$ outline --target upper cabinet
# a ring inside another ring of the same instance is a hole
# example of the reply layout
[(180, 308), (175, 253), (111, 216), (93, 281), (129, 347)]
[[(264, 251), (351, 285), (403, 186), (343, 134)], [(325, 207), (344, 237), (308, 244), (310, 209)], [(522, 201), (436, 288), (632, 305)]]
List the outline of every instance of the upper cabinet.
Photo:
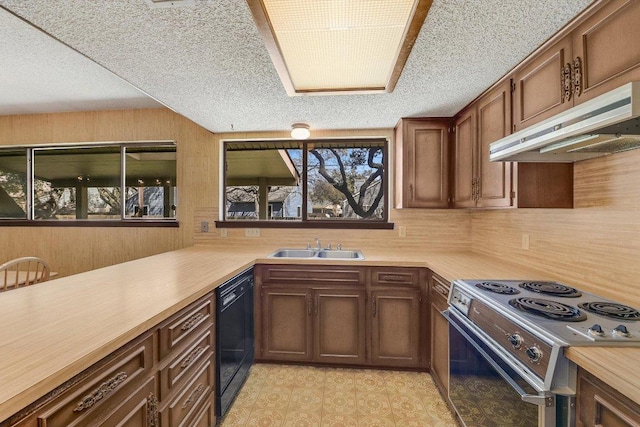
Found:
[(454, 189), (453, 206), (461, 208), (486, 207), (511, 207), (513, 202), (512, 185), (512, 164), (508, 162), (489, 162), (489, 144), (509, 134), (511, 126), (511, 90), (510, 81), (505, 81), (478, 100), (458, 115), (455, 122), (454, 153)]
[(558, 35), (550, 45), (535, 53), (519, 65), (513, 73), (514, 87), (514, 116), (513, 131), (517, 131), (551, 117), (560, 112), (631, 81), (640, 80), (640, 50), (637, 45), (640, 38), (640, 2), (633, 0), (604, 0), (596, 3), (580, 17)]
[(640, 2), (636, 0), (614, 0), (604, 2), (602, 7), (580, 23), (572, 32), (573, 42), (574, 102), (578, 104), (608, 91), (628, 82), (640, 80), (640, 24)]
[[(571, 70), (569, 65), (565, 73), (565, 65), (572, 59), (571, 36), (567, 36), (540, 53), (522, 63), (515, 71), (513, 77), (514, 100), (513, 104), (514, 132), (546, 119), (573, 106), (570, 88)], [(569, 87), (565, 89), (565, 80)]]
[(450, 199), (449, 188), (449, 119), (402, 119), (398, 124), (395, 131), (395, 141), (396, 171), (395, 184), (396, 208), (445, 208), (449, 206)]

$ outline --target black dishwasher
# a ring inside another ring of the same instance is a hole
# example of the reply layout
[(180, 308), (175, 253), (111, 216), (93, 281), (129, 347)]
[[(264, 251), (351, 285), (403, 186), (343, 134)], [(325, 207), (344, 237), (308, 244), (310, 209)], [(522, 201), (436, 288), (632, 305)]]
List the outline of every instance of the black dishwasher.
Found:
[(243, 272), (223, 284), (216, 289), (216, 311), (217, 317), (216, 328), (217, 346), (216, 403), (218, 416), (223, 417), (245, 381), (254, 359), (254, 339), (253, 292), (254, 288), (253, 267)]

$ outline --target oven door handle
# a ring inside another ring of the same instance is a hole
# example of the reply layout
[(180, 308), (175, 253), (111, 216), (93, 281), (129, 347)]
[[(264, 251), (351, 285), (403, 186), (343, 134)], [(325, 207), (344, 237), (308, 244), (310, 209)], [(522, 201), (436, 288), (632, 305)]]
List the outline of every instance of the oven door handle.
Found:
[(555, 405), (555, 400), (552, 395), (542, 394), (529, 394), (518, 385), (510, 375), (487, 354), (485, 350), (480, 347), (469, 335), (466, 331), (464, 331), (461, 327), (451, 320), (451, 316), (456, 316), (445, 309), (442, 313), (448, 321), (450, 325), (454, 327), (482, 356), (503, 379), (519, 394), (522, 400), (528, 403), (534, 404), (538, 406), (551, 407)]

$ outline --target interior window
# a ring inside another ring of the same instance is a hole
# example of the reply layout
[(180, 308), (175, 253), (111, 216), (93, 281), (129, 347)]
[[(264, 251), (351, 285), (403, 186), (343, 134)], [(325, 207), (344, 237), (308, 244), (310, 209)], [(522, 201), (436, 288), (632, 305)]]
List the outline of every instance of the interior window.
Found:
[(386, 205), (386, 140), (379, 139), (366, 140), (256, 141), (231, 141), (225, 143), (225, 206), (224, 217), (225, 221), (246, 220), (312, 222), (318, 224), (330, 222), (377, 221), (385, 222), (387, 218)]
[(0, 218), (46, 220), (98, 220), (147, 219), (176, 219), (176, 145), (169, 142), (155, 144), (146, 143), (98, 144), (88, 146), (70, 145), (62, 146), (30, 147), (19, 149), (0, 149)]

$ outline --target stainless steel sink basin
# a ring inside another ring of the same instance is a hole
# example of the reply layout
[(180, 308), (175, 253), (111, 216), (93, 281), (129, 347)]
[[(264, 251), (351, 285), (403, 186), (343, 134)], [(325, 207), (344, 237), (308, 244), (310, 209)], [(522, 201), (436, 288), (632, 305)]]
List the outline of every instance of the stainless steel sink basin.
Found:
[(309, 258), (313, 257), (317, 254), (317, 250), (301, 249), (281, 249), (268, 256), (271, 258)]
[(317, 253), (317, 258), (340, 259), (364, 259), (363, 255), (360, 251), (352, 250), (323, 250)]
[(309, 259), (333, 259), (356, 260), (363, 260), (364, 256), (361, 251), (355, 250), (336, 250), (324, 249), (320, 250), (314, 249), (279, 249), (267, 257), (270, 258), (286, 258)]

